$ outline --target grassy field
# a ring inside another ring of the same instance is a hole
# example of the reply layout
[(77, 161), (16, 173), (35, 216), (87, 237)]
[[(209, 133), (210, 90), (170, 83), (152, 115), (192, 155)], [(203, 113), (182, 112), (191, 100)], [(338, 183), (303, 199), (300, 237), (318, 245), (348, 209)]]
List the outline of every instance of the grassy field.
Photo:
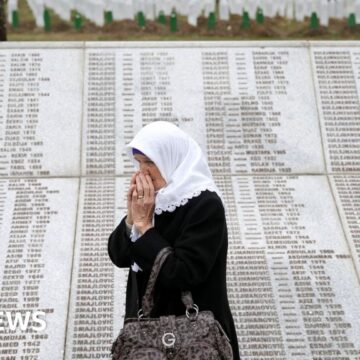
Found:
[(169, 17), (165, 26), (155, 21), (148, 21), (143, 29), (134, 21), (129, 20), (113, 22), (102, 27), (99, 27), (83, 17), (83, 25), (81, 29), (75, 29), (73, 22), (67, 22), (60, 19), (54, 12), (50, 10), (51, 18), (51, 31), (36, 27), (35, 21), (26, 0), (19, 0), (19, 27), (15, 29), (9, 23), (7, 29), (9, 41), (91, 41), (130, 40), (134, 41), (155, 40), (291, 40), (300, 39), (323, 40), (360, 40), (360, 24), (350, 29), (346, 20), (330, 20), (329, 27), (310, 28), (310, 18), (303, 22), (299, 22), (282, 18), (265, 18), (263, 25), (252, 21), (249, 29), (241, 28), (242, 20), (240, 16), (232, 15), (229, 21), (217, 21), (215, 29), (207, 29), (207, 19), (202, 17), (198, 19), (198, 27), (193, 27), (188, 24), (186, 18), (178, 17), (178, 32), (170, 32)]

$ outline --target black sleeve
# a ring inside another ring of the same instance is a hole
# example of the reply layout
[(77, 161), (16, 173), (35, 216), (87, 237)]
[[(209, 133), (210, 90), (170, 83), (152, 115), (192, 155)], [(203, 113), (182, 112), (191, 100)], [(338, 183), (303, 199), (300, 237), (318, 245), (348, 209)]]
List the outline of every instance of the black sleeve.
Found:
[[(225, 238), (224, 233), (226, 226), (224, 209), (220, 198), (214, 196), (210, 197), (205, 197), (191, 206), (185, 218), (185, 222), (184, 231), (175, 240), (173, 247), (174, 253), (168, 256), (159, 274), (157, 281), (160, 286), (173, 289), (188, 290), (198, 285), (206, 279), (214, 264), (221, 246)], [(162, 237), (156, 229), (152, 228), (146, 232), (135, 242), (131, 244), (131, 251), (135, 261), (143, 270), (150, 271), (156, 256), (161, 249), (170, 245), (168, 241)]]
[(131, 241), (129, 237), (126, 232), (125, 216), (120, 223), (116, 228), (111, 234), (108, 240), (108, 253), (111, 260), (116, 266), (121, 267), (130, 267), (131, 263), (130, 243)]

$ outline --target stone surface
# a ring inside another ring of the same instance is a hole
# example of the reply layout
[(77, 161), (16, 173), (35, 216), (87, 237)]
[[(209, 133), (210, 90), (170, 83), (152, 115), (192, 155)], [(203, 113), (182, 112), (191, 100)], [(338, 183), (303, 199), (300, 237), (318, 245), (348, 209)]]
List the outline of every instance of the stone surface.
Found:
[(0, 176), (24, 177), (31, 176), (79, 176), (81, 118), (82, 104), (82, 54), (81, 50), (69, 49), (0, 49), (0, 94), (2, 94), (0, 102)]
[(334, 175), (329, 178), (330, 180), (336, 203), (340, 215), (347, 240), (358, 274), (360, 274), (360, 179), (358, 175)]
[(327, 167), (328, 172), (356, 172), (360, 171), (360, 118), (359, 108), (360, 104), (358, 95), (359, 91), (360, 59), (360, 49), (344, 48), (321, 48), (312, 50), (312, 59), (314, 71), (315, 83), (318, 101)]
[[(73, 255), (73, 246), (76, 220), (78, 179), (34, 179), (20, 179), (0, 180), (0, 251), (0, 269), (1, 279), (0, 302), (0, 311), (3, 311), (0, 332), (0, 359), (7, 359), (14, 358), (19, 359), (25, 356), (34, 356), (39, 359), (47, 358), (50, 353), (57, 354), (59, 360), (63, 356)], [(25, 329), (11, 330), (5, 312), (9, 312), (13, 320), (18, 312), (23, 318)], [(26, 323), (25, 313), (29, 311), (30, 321), (36, 310), (46, 313), (39, 317), (46, 322), (46, 329), (38, 331), (39, 325), (35, 322)]]
[(125, 286), (129, 269), (115, 269), (107, 254), (107, 238), (124, 214), (124, 209), (120, 205), (125, 202), (124, 189), (125, 178), (116, 179), (112, 178), (89, 178), (82, 179), (80, 193), (74, 259), (69, 316), (67, 332), (66, 359), (87, 358), (96, 358), (103, 359), (108, 358), (112, 340), (117, 336), (123, 323), (125, 310)]
[[(123, 152), (124, 145), (130, 141), (134, 133), (144, 124), (161, 118), (172, 119), (182, 128), (192, 134), (213, 162), (214, 171), (237, 173), (280, 172), (291, 173), (320, 173), (324, 171), (324, 164), (322, 159), (320, 133), (313, 85), (311, 79), (310, 59), (306, 48), (194, 49), (89, 49), (86, 54), (85, 89), (85, 122), (83, 160), (83, 174), (122, 174), (131, 171), (132, 167)], [(90, 150), (96, 147), (97, 153)], [(96, 97), (96, 106), (92, 102)]]
[[(237, 329), (241, 357), (246, 360), (261, 359), (337, 359), (358, 360), (360, 356), (360, 246), (359, 173), (360, 115), (358, 99), (360, 48), (358, 42), (214, 42), (172, 43), (91, 42), (87, 43), (8, 43), (0, 46), (0, 292), (0, 360), (25, 356), (41, 360), (54, 353), (53, 359), (108, 358), (112, 342), (121, 329), (124, 319), (125, 287), (129, 269), (116, 268), (107, 256), (107, 238), (126, 212), (126, 196), (132, 165), (122, 149), (143, 125), (160, 118), (173, 121), (197, 140), (205, 153), (225, 200), (229, 237), (227, 282), (229, 298)], [(46, 311), (47, 328), (42, 332), (17, 331), (12, 339), (1, 327), (7, 327), (5, 311)]]
[[(336, 358), (345, 357), (352, 353), (357, 354), (360, 349), (359, 343), (360, 331), (359, 323), (360, 287), (356, 285), (358, 280), (351, 252), (347, 243), (326, 176), (274, 176), (234, 177), (229, 181), (224, 178), (218, 183), (232, 188), (232, 193), (226, 196), (230, 235), (228, 278), (231, 296), (230, 300), (239, 329), (238, 335), (244, 347), (242, 353), (245, 358), (259, 358), (312, 359), (324, 356), (322, 351), (336, 351)], [(268, 347), (262, 348), (260, 339), (268, 339)]]

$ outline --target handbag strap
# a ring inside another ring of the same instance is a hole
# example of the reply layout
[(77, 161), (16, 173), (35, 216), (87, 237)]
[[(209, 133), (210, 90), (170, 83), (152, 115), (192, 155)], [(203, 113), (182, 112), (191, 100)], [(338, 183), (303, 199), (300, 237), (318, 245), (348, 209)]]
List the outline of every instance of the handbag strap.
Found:
[[(173, 249), (170, 247), (165, 247), (159, 251), (154, 261), (149, 278), (146, 289), (144, 295), (142, 299), (142, 308), (138, 311), (142, 311), (144, 317), (148, 316), (153, 308), (154, 304), (154, 295), (155, 283), (162, 266), (165, 261), (170, 254), (173, 253)], [(189, 291), (181, 291), (181, 299), (186, 308), (187, 316), (189, 310), (193, 309), (198, 310), (198, 307), (194, 304), (191, 292)]]

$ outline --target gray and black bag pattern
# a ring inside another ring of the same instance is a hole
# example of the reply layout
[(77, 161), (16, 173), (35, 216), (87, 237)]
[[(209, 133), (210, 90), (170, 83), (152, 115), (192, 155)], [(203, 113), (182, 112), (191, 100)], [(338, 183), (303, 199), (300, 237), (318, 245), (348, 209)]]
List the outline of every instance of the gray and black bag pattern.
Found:
[(191, 291), (182, 292), (182, 301), (186, 307), (185, 314), (181, 316), (160, 316), (160, 318), (148, 318), (154, 304), (154, 289), (157, 276), (165, 259), (172, 251), (172, 247), (166, 247), (160, 251), (154, 262), (145, 293), (142, 300), (142, 308), (138, 313), (138, 318), (129, 318), (125, 319), (123, 328), (111, 347), (112, 360), (165, 360), (169, 359), (180, 360), (233, 360), (232, 348), (229, 339), (211, 311), (200, 311), (193, 301)]

